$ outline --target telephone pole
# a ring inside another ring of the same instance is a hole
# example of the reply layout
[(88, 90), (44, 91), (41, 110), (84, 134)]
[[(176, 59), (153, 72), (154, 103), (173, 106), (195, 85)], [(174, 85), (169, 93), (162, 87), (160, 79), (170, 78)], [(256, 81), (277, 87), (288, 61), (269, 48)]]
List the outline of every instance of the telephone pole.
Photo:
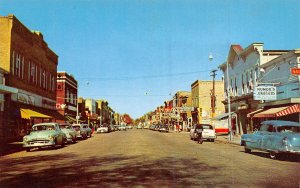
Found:
[(212, 112), (211, 117), (212, 119), (215, 115), (215, 108), (216, 104), (215, 103), (216, 99), (215, 92), (215, 81), (216, 71), (218, 70), (212, 70), (211, 73), (210, 77), (211, 75), (213, 78), (213, 86), (211, 96), (211, 106)]

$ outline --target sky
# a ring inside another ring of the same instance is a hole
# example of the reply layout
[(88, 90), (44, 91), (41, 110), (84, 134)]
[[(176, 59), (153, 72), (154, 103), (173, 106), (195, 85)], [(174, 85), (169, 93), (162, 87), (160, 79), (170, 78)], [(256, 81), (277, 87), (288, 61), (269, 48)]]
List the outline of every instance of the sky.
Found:
[[(78, 92), (83, 98), (106, 99), (115, 112), (129, 114), (132, 118), (137, 118), (163, 104), (165, 100), (170, 100), (177, 91), (190, 91), (192, 83), (197, 80), (212, 80), (210, 73), (226, 60), (230, 45), (238, 44), (245, 48), (249, 45), (256, 42), (264, 43), (264, 50), (289, 50), (300, 48), (300, 27), (299, 0), (174, 0), (34, 0), (0, 0), (0, 16), (6, 16), (13, 13), (28, 29), (41, 31), (48, 46), (59, 56), (58, 71), (65, 71), (74, 76), (79, 85)], [(216, 79), (221, 80), (222, 72), (218, 69)], [(209, 61), (208, 57), (211, 52), (214, 57), (213, 61)]]

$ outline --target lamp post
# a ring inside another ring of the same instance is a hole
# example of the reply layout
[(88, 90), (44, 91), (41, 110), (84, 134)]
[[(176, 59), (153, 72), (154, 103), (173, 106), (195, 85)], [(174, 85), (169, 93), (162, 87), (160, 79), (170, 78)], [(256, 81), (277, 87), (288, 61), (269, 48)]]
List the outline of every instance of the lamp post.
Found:
[[(229, 140), (232, 141), (233, 139), (232, 133), (231, 116), (231, 109), (230, 92), (229, 93), (230, 89), (229, 74), (229, 65), (228, 58), (226, 58), (226, 73), (227, 77), (226, 75), (227, 89), (227, 99), (228, 115), (228, 120), (229, 136)], [(209, 55), (209, 60), (212, 61), (214, 57), (213, 56), (211, 52)]]

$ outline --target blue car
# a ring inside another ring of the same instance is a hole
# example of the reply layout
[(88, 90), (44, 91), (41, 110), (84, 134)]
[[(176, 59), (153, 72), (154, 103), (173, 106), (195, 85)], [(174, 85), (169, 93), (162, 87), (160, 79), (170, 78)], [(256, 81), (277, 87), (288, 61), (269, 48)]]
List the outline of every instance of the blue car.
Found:
[(271, 120), (269, 121), (263, 121), (260, 126), (259, 130), (258, 130), (251, 134), (246, 134), (242, 135), (241, 140), (241, 145), (244, 146), (245, 153), (249, 153), (253, 150), (259, 150), (268, 152), (270, 154), (270, 158), (275, 159), (281, 155), (288, 154), (293, 154), (300, 155), (300, 123), (288, 121), (276, 120)]

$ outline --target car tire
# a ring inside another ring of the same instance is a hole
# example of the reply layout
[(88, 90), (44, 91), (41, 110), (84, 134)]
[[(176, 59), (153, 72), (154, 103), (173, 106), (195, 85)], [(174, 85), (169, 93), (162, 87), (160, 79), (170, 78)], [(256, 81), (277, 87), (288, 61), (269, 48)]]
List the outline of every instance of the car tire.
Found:
[(215, 142), (215, 139), (211, 139), (211, 142)]
[(251, 149), (247, 148), (247, 144), (245, 142), (244, 144), (244, 149), (245, 153), (251, 153)]
[(26, 152), (30, 152), (31, 148), (26, 148)]
[(269, 153), (269, 157), (272, 159), (279, 159), (280, 158), (280, 154), (272, 151), (270, 152)]
[(65, 143), (66, 139), (64, 137), (62, 140), (61, 147), (64, 147), (65, 145)]

